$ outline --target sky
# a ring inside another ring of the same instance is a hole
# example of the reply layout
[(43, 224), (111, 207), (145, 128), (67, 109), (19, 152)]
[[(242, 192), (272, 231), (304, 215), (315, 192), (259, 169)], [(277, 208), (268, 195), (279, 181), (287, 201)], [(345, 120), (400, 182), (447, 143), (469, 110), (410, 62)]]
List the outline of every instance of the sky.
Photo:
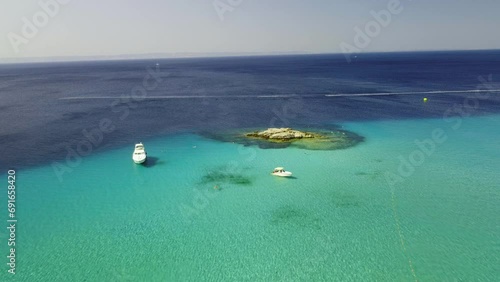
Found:
[[(41, 57), (113, 56), (120, 55), (191, 53), (199, 54), (218, 53), (337, 53), (354, 51), (359, 52), (436, 50), (500, 49), (500, 16), (500, 1), (496, 0), (363, 0), (140, 0), (27, 0), (23, 1), (3, 0), (0, 15), (0, 59), (21, 59)], [(384, 15), (377, 19), (374, 14)]]

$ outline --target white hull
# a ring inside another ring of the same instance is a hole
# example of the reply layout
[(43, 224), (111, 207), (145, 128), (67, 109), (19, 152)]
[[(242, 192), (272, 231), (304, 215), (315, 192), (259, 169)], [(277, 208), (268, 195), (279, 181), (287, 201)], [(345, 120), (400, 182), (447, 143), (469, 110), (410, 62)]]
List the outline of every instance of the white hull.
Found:
[(147, 157), (146, 157), (145, 153), (144, 155), (138, 156), (134, 155), (133, 158), (134, 163), (139, 164), (141, 164), (145, 162)]
[(284, 177), (288, 177), (292, 176), (292, 173), (287, 171), (283, 172), (278, 172), (272, 173), (272, 175), (277, 176)]
[(292, 175), (292, 173), (288, 171), (287, 171), (282, 167), (276, 167), (272, 172), (271, 174), (275, 176), (284, 177), (291, 177)]
[(144, 147), (142, 143), (137, 143), (139, 144), (136, 144), (134, 152), (132, 155), (132, 158), (135, 164), (141, 164), (145, 162), (147, 158), (147, 154)]

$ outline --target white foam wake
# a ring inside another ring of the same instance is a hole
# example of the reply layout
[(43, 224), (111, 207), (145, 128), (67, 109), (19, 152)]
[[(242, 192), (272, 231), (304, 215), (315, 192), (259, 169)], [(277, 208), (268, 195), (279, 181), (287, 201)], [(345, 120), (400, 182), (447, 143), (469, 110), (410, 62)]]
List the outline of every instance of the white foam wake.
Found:
[(447, 90), (432, 91), (410, 92), (396, 92), (374, 93), (350, 93), (328, 94), (324, 95), (327, 97), (335, 97), (356, 96), (378, 96), (401, 95), (406, 95), (429, 94), (436, 94), (459, 93), (467, 93), (490, 92), (500, 92), (500, 89), (494, 90), (481, 90), (475, 89), (477, 90), (451, 90), (447, 91)]
[[(165, 96), (153, 96), (141, 97), (140, 100), (149, 99), (218, 99), (223, 98), (227, 99), (238, 98), (248, 98), (252, 99), (259, 98), (289, 98), (319, 96), (323, 95), (301, 95), (289, 94), (287, 95), (260, 95), (256, 96), (250, 95), (225, 95), (203, 96), (185, 95), (179, 96), (181, 95)], [(118, 97), (108, 96), (83, 96), (81, 97), (63, 97), (58, 100), (73, 100), (96, 99), (111, 99), (130, 98), (134, 98), (129, 96), (125, 97), (121, 97), (117, 96)]]
[[(232, 99), (236, 98), (241, 99), (241, 98), (250, 99), (285, 98), (293, 98), (332, 97), (345, 97), (368, 96), (381, 96), (404, 95), (434, 94), (470, 93), (491, 92), (500, 92), (500, 89), (490, 90), (449, 90), (429, 91), (397, 92), (367, 93), (347, 93), (325, 94), (314, 94), (304, 95), (292, 94), (270, 95), (221, 95), (207, 96), (185, 95), (159, 96), (153, 96), (141, 97), (141, 100), (168, 99)], [(102, 96), (84, 96), (82, 97), (63, 97), (58, 99), (63, 100), (75, 100), (98, 99), (111, 99), (132, 98), (134, 97), (124, 97)]]

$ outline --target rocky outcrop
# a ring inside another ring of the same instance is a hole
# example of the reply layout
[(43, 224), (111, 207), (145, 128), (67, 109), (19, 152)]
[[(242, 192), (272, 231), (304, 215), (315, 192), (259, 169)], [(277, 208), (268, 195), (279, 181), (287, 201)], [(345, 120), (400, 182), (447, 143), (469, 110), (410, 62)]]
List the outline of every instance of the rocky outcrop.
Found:
[(267, 130), (261, 131), (257, 131), (250, 133), (244, 134), (248, 137), (252, 137), (282, 141), (290, 141), (294, 139), (315, 138), (315, 135), (311, 133), (294, 130), (290, 128), (268, 128)]
[(233, 131), (212, 133), (205, 132), (204, 136), (218, 141), (236, 143), (246, 146), (250, 146), (255, 145), (262, 149), (280, 149), (292, 146), (298, 148), (309, 150), (335, 150), (349, 148), (363, 141), (363, 137), (355, 133), (335, 128), (330, 128), (318, 129), (308, 128), (308, 132), (296, 130), (289, 128), (269, 128), (265, 130), (254, 131), (242, 129)]

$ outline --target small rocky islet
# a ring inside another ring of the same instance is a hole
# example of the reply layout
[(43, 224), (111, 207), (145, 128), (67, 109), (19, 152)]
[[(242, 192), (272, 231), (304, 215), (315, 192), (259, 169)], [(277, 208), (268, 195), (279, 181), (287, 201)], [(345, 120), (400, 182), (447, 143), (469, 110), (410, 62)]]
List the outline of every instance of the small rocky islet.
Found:
[(207, 137), (221, 141), (237, 143), (247, 146), (255, 145), (262, 149), (283, 148), (291, 146), (309, 150), (333, 150), (349, 148), (356, 145), (364, 140), (364, 137), (352, 132), (336, 129), (327, 130), (325, 129), (310, 129), (306, 131), (289, 128), (269, 128), (264, 130), (251, 130), (222, 134), (203, 134)]
[(268, 128), (267, 130), (261, 131), (257, 131), (244, 134), (248, 137), (261, 138), (272, 141), (279, 142), (286, 142), (291, 141), (295, 139), (310, 138), (316, 138), (321, 137), (317, 134), (307, 132), (303, 132), (298, 130), (294, 130), (290, 128)]

